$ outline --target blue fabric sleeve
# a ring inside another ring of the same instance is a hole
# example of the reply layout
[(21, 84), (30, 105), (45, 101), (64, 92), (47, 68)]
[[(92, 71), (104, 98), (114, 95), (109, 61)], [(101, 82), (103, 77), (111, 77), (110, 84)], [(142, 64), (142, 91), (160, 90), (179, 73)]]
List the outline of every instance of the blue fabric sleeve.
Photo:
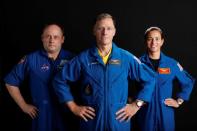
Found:
[(69, 101), (73, 101), (73, 97), (71, 93), (69, 83), (68, 85), (69, 80), (71, 82), (77, 81), (78, 80), (80, 76), (80, 72), (81, 68), (78, 58), (79, 57), (76, 57), (71, 60), (71, 61), (64, 65), (63, 69), (54, 77), (53, 83), (53, 87), (55, 91), (55, 92), (57, 95), (60, 102), (61, 103), (67, 102)]
[(131, 60), (130, 65), (130, 78), (133, 80), (137, 80), (135, 81), (139, 82), (141, 88), (142, 86), (142, 88), (139, 93), (138, 92), (137, 99), (138, 99), (148, 102), (151, 100), (152, 94), (155, 87), (155, 75), (154, 73), (149, 67), (142, 63), (141, 62), (139, 59), (134, 56), (132, 57), (135, 59)]
[(192, 91), (195, 81), (194, 77), (193, 79), (192, 77), (189, 73), (184, 70), (178, 62), (177, 65), (174, 66), (176, 72), (175, 73), (177, 74), (175, 74), (178, 81), (180, 85), (181, 89), (181, 90), (178, 94), (177, 92), (177, 97), (180, 98), (184, 99), (185, 100), (189, 100), (190, 95)]

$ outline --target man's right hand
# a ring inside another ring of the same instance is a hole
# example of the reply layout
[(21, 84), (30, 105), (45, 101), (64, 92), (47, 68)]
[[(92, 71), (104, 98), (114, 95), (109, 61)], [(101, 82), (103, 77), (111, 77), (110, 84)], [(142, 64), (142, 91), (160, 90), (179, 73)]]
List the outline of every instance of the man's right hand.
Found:
[(38, 115), (38, 110), (35, 106), (28, 104), (26, 104), (21, 107), (24, 113), (28, 114), (32, 119), (36, 118)]
[(38, 113), (38, 109), (34, 106), (26, 103), (19, 89), (19, 87), (8, 84), (6, 84), (6, 87), (11, 96), (18, 105), (22, 110), (23, 112), (27, 114), (33, 119), (37, 117)]
[(95, 115), (96, 116), (94, 108), (87, 106), (81, 106), (77, 105), (74, 101), (71, 101), (67, 103), (67, 105), (69, 108), (73, 113), (81, 118), (87, 122), (89, 118), (90, 119), (94, 119)]

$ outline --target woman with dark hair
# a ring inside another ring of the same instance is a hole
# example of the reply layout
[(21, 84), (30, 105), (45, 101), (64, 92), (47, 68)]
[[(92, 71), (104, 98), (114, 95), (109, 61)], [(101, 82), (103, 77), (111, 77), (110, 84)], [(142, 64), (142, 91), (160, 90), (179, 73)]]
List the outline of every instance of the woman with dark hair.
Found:
[[(140, 128), (144, 131), (175, 131), (174, 110), (175, 108), (179, 108), (183, 102), (189, 100), (190, 94), (191, 94), (194, 83), (194, 79), (189, 75), (177, 61), (167, 56), (162, 53), (161, 48), (163, 46), (164, 40), (164, 36), (162, 30), (158, 27), (149, 27), (145, 32), (145, 41), (147, 49), (147, 52), (140, 58), (141, 62), (145, 64), (151, 68), (155, 73), (155, 78), (156, 82), (154, 91), (153, 93), (151, 102), (141, 108), (138, 115)], [(177, 80), (180, 86), (181, 90), (177, 93), (175, 98), (173, 98), (172, 93), (174, 85), (173, 84), (175, 80)]]

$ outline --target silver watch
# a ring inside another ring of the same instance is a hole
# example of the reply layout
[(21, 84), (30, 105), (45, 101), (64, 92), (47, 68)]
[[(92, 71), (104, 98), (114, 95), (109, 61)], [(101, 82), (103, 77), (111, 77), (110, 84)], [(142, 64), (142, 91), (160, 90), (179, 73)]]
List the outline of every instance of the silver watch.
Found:
[(140, 107), (138, 108), (142, 107), (144, 102), (140, 100), (136, 100), (136, 103), (137, 107)]
[(180, 105), (185, 101), (183, 99), (179, 98), (177, 100), (178, 105)]

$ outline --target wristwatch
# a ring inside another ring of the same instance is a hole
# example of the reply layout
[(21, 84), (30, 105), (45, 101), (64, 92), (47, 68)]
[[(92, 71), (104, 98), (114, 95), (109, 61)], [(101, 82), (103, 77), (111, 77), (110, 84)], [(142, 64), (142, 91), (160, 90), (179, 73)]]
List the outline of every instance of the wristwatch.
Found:
[(183, 99), (179, 98), (177, 100), (178, 105), (180, 105), (185, 101)]
[(144, 102), (141, 100), (136, 100), (136, 104), (138, 108), (139, 106), (139, 108), (143, 106)]

